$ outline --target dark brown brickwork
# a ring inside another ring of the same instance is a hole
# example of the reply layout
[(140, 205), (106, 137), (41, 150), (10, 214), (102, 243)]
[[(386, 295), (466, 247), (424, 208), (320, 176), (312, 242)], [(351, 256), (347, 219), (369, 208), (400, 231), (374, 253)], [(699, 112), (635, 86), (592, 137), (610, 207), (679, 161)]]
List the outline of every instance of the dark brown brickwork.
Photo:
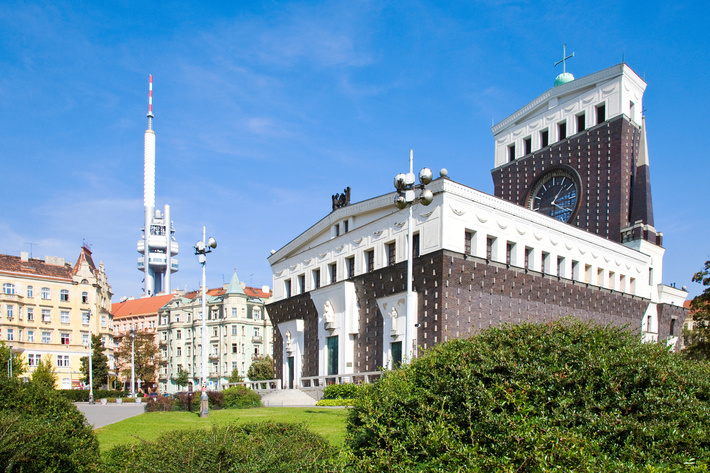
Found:
[(525, 207), (528, 194), (536, 181), (547, 171), (562, 166), (569, 166), (578, 172), (582, 184), (579, 212), (570, 224), (614, 241), (621, 241), (621, 229), (628, 226), (630, 217), (631, 183), (640, 136), (639, 129), (624, 116), (619, 116), (510, 163), (492, 170), (495, 195)]
[[(418, 309), (420, 326), (417, 337), (419, 345), (426, 348), (451, 338), (465, 338), (483, 329), (507, 323), (516, 324), (524, 321), (545, 322), (568, 316), (600, 323), (627, 326), (638, 331), (649, 300), (606, 289), (527, 271), (452, 252), (442, 250), (414, 260), (413, 288), (419, 294)], [(406, 291), (406, 262), (353, 278), (360, 312), (360, 325), (356, 343), (354, 372), (376, 371), (380, 368), (383, 357), (382, 337), (383, 319), (377, 304), (377, 298)], [(317, 310), (307, 293), (286, 300), (270, 304), (268, 309), (274, 328), (275, 339), (274, 346), (277, 377), (282, 377), (282, 341), (277, 326), (280, 322), (299, 318), (305, 321), (305, 339), (304, 376), (316, 376), (318, 369)]]
[[(682, 327), (688, 312), (688, 310), (682, 307), (668, 304), (658, 304), (657, 308), (658, 318), (658, 340), (661, 341), (665, 340), (670, 336), (677, 336), (678, 340), (675, 346), (675, 350), (679, 350), (681, 343)], [(671, 325), (673, 325), (673, 332), (671, 335)]]

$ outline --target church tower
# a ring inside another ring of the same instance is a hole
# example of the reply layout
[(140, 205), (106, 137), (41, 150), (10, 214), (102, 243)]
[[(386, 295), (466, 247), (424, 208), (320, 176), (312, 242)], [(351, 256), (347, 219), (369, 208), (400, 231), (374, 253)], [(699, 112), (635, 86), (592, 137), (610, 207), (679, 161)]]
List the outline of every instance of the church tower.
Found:
[(662, 235), (654, 228), (648, 155), (642, 101), (646, 83), (624, 63), (575, 80), (567, 71), (558, 76), (553, 87), (496, 125), (492, 129), (495, 139), (495, 165), (492, 171), (496, 196), (616, 242), (643, 240), (658, 246), (662, 245)]

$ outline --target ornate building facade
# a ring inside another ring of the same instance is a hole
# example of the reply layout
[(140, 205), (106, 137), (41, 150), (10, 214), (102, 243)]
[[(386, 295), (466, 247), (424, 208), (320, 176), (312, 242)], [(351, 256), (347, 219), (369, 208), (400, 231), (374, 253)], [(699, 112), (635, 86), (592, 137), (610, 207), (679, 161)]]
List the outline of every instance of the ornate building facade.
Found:
[[(253, 360), (273, 354), (273, 329), (265, 306), (271, 299), (272, 294), (268, 287), (253, 288), (242, 285), (235, 271), (229, 283), (220, 288), (207, 290), (207, 306), (208, 368), (207, 390), (217, 390), (225, 388), (233, 371), (237, 370), (244, 377)], [(190, 382), (196, 387), (200, 386), (202, 334), (202, 309), (201, 290), (183, 294), (178, 293), (158, 311), (158, 342), (161, 353), (162, 363), (159, 373), (160, 392), (174, 392), (187, 389), (177, 385), (174, 381), (181, 369), (188, 372)]]
[(24, 251), (19, 257), (8, 255), (0, 255), (0, 282), (2, 289), (0, 296), (0, 339), (12, 348), (13, 353), (23, 356), (30, 376), (40, 359), (50, 359), (58, 379), (57, 387), (61, 389), (77, 388), (82, 385), (81, 358), (89, 355), (89, 334), (100, 334), (108, 356), (110, 372), (114, 374), (114, 368), (111, 302), (111, 290), (102, 262), (96, 267), (89, 247), (83, 246), (73, 267), (62, 258), (47, 256), (44, 260), (29, 257)]

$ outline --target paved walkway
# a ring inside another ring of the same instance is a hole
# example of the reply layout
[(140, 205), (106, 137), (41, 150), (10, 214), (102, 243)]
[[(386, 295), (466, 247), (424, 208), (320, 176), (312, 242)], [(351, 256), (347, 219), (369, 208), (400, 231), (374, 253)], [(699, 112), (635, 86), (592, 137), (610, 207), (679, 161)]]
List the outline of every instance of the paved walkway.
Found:
[(98, 402), (92, 405), (87, 402), (74, 402), (77, 407), (85, 416), (89, 424), (96, 429), (122, 420), (131, 417), (144, 413), (145, 408), (145, 404), (136, 404), (132, 403), (122, 404), (112, 404), (102, 405)]

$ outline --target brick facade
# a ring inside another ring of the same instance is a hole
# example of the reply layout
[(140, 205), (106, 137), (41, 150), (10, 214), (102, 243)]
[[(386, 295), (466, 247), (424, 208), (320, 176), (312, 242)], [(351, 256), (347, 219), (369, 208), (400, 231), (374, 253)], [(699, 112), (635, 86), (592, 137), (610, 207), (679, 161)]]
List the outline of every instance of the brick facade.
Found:
[[(419, 329), (417, 338), (419, 347), (427, 348), (452, 338), (465, 338), (489, 327), (526, 321), (545, 322), (568, 316), (600, 323), (638, 328), (650, 300), (586, 284), (542, 274), (444, 250), (414, 259), (413, 288), (418, 294)], [(359, 333), (357, 334), (354, 372), (379, 371), (383, 358), (383, 318), (376, 299), (406, 291), (406, 262), (371, 272), (353, 278), (360, 315)], [(303, 357), (303, 376), (318, 376), (318, 312), (308, 292), (269, 305), (268, 309), (275, 327), (288, 320), (303, 319), (306, 350)], [(283, 354), (283, 342), (279, 330), (274, 330), (274, 346), (276, 377), (282, 378)]]

